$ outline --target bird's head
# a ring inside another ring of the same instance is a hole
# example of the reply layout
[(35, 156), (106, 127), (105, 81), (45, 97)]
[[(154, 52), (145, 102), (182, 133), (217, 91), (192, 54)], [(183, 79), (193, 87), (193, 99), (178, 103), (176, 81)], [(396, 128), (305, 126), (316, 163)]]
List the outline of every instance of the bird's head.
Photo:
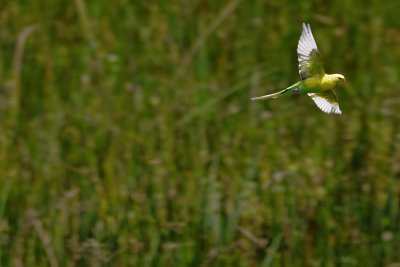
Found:
[(345, 77), (341, 74), (334, 74), (332, 75), (336, 80), (337, 82), (341, 81), (345, 81)]

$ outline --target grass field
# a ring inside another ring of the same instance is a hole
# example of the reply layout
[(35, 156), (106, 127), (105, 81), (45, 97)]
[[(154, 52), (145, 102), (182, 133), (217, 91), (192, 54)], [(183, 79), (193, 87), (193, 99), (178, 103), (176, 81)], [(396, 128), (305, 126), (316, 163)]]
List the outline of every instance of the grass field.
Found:
[[(327, 266), (400, 267), (400, 38), (399, 1), (351, 1), (347, 0), (329, 1), (204, 0), (96, 1), (5, 0), (0, 2), (0, 266), (172, 266), (257, 266), (268, 267)], [(263, 102), (250, 102), (251, 97), (280, 90), (298, 80), (296, 49), (302, 22), (310, 22), (328, 73), (343, 73), (348, 81), (337, 90), (343, 116), (323, 114), (307, 96), (295, 96)]]

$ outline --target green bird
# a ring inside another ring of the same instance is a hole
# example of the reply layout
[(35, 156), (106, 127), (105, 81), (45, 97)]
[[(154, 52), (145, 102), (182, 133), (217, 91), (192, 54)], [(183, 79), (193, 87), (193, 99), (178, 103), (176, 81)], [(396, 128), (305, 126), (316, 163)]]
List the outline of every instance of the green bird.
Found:
[(303, 23), (302, 33), (299, 40), (297, 48), (297, 53), (299, 64), (300, 81), (281, 91), (271, 94), (252, 98), (252, 100), (259, 100), (279, 97), (284, 95), (299, 94), (308, 94), (318, 107), (324, 112), (328, 113), (341, 114), (336, 94), (334, 90), (340, 80), (345, 80), (344, 76), (340, 74), (326, 74), (324, 68), (322, 58), (319, 52), (309, 24)]

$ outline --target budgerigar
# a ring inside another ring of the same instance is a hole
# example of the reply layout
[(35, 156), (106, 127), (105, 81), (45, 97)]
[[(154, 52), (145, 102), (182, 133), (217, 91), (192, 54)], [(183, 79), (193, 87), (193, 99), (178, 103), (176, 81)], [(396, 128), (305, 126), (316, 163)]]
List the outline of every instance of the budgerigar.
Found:
[(334, 90), (339, 81), (346, 79), (342, 74), (326, 74), (324, 68), (322, 58), (319, 52), (311, 31), (310, 25), (303, 23), (302, 33), (299, 40), (297, 48), (297, 53), (299, 64), (300, 81), (281, 91), (271, 94), (252, 98), (252, 100), (259, 100), (272, 98), (276, 98), (280, 96), (294, 94), (308, 94), (318, 107), (324, 112), (328, 113), (341, 114), (336, 94)]

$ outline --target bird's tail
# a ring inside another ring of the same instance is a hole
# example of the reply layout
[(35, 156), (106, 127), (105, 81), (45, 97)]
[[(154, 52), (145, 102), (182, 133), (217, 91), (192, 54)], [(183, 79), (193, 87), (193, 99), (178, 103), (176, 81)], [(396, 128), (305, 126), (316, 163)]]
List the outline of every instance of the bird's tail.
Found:
[(282, 95), (289, 91), (290, 89), (288, 88), (283, 90), (282, 90), (278, 92), (262, 96), (256, 97), (251, 98), (251, 100), (260, 100), (273, 98), (277, 98)]
[(266, 99), (277, 98), (292, 91), (296, 89), (298, 85), (298, 83), (297, 83), (285, 89), (278, 92), (262, 96), (256, 97), (251, 98), (251, 100), (262, 100)]

